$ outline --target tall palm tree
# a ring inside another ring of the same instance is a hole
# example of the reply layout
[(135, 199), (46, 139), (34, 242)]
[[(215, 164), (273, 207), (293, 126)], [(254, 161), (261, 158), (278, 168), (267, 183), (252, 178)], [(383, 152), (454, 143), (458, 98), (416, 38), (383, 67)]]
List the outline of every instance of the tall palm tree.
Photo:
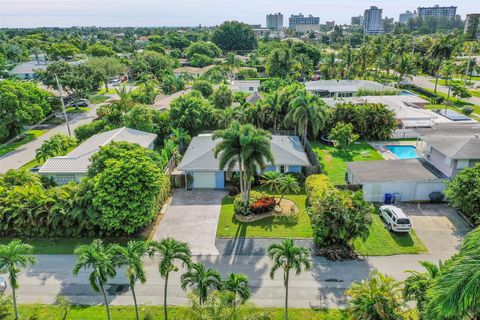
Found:
[(452, 55), (455, 49), (450, 36), (446, 35), (448, 36), (437, 37), (433, 43), (428, 50), (427, 55), (430, 60), (434, 62), (433, 67), (434, 74), (436, 79), (434, 92), (437, 93), (438, 77), (438, 73), (444, 60), (448, 60)]
[(117, 256), (118, 260), (116, 262), (118, 267), (126, 267), (126, 275), (129, 281), (130, 287), (132, 291), (135, 309), (136, 319), (139, 320), (139, 316), (137, 300), (135, 290), (135, 285), (137, 281), (144, 283), (146, 282), (146, 274), (143, 265), (142, 257), (145, 255), (147, 247), (145, 241), (129, 241), (125, 247), (118, 245), (112, 246), (112, 249)]
[(200, 305), (203, 305), (208, 295), (209, 290), (214, 289), (220, 289), (222, 286), (222, 282), (220, 274), (214, 269), (206, 269), (204, 265), (199, 263), (192, 263), (190, 269), (186, 273), (181, 276), (181, 286), (184, 291), (187, 287), (191, 287), (197, 293), (199, 297), (199, 301)]
[(278, 204), (280, 204), (286, 193), (298, 193), (300, 190), (300, 186), (298, 181), (296, 177), (291, 174), (285, 174), (280, 180), (279, 188), (278, 188), (281, 195), (280, 200), (279, 198)]
[(176, 240), (172, 238), (166, 238), (158, 242), (151, 242), (150, 246), (152, 250), (150, 254), (157, 253), (160, 255), (159, 270), (161, 277), (165, 279), (164, 288), (164, 316), (165, 320), (168, 320), (167, 300), (168, 292), (168, 283), (170, 272), (176, 272), (179, 270), (175, 263), (180, 262), (184, 266), (188, 266), (191, 262), (191, 252), (188, 244)]
[(345, 293), (348, 299), (348, 305), (347, 310), (349, 315), (349, 319), (356, 320), (395, 320), (400, 319), (402, 309), (405, 305), (402, 296), (401, 283), (394, 280), (392, 277), (384, 275), (375, 270), (370, 275), (367, 279), (358, 282), (354, 282)]
[(270, 94), (269, 94), (261, 101), (263, 108), (268, 115), (268, 116), (273, 122), (273, 130), (275, 131), (277, 128), (277, 120), (282, 110), (281, 94), (277, 91), (275, 91)]
[(105, 289), (105, 285), (109, 278), (112, 278), (116, 276), (116, 271), (115, 267), (116, 263), (116, 256), (112, 246), (105, 246), (101, 240), (97, 239), (88, 245), (81, 245), (74, 250), (74, 253), (77, 257), (77, 261), (73, 269), (73, 274), (77, 276), (81, 269), (90, 270), (89, 281), (92, 288), (97, 292), (101, 292), (103, 296), (105, 305), (106, 307), (108, 320), (111, 320), (109, 305)]
[(440, 69), (440, 74), (445, 78), (448, 89), (447, 100), (451, 99), (450, 98), (451, 89), (452, 75), (454, 74), (455, 70), (455, 66), (450, 60), (446, 60), (442, 65)]
[(13, 306), (16, 320), (19, 318), (16, 299), (16, 291), (19, 287), (17, 280), (17, 276), (21, 269), (34, 264), (37, 262), (36, 258), (32, 255), (33, 251), (33, 246), (23, 243), (19, 240), (14, 240), (5, 245), (0, 245), (0, 273), (7, 273), (9, 277), (9, 282), (12, 292)]
[(402, 53), (399, 57), (396, 68), (398, 73), (400, 74), (398, 84), (405, 77), (409, 77), (409, 75), (413, 72), (414, 68), (411, 56), (406, 53)]
[(303, 270), (307, 271), (311, 269), (311, 263), (309, 259), (309, 253), (306, 248), (295, 246), (292, 239), (287, 239), (279, 243), (270, 245), (268, 249), (268, 255), (273, 262), (273, 265), (270, 271), (270, 276), (273, 280), (275, 273), (278, 269), (282, 269), (285, 291), (285, 319), (288, 320), (288, 290), (290, 273), (293, 269), (298, 276)]
[(248, 277), (243, 274), (239, 274), (229, 273), (226, 280), (224, 280), (223, 285), (223, 289), (234, 294), (233, 302), (233, 308), (236, 309), (236, 300), (238, 296), (241, 303), (245, 302), (250, 298), (251, 292), (250, 288), (248, 285)]
[(183, 152), (185, 148), (186, 144), (187, 146), (191, 140), (191, 136), (189, 135), (187, 131), (182, 128), (172, 128), (172, 131), (170, 137), (173, 141), (177, 143), (181, 152)]
[(458, 254), (446, 262), (443, 266), (439, 275), (434, 280), (433, 284), (428, 291), (428, 298), (427, 312), (432, 318), (439, 319), (462, 319), (466, 318), (471, 319), (479, 319), (480, 317), (480, 246), (480, 229), (478, 226), (465, 237)]
[(347, 44), (341, 49), (340, 53), (340, 57), (343, 61), (346, 70), (347, 76), (346, 78), (349, 79), (351, 78), (351, 71), (354, 60), (353, 52), (351, 46)]
[(120, 99), (113, 101), (113, 103), (117, 104), (122, 112), (126, 112), (135, 104), (132, 99), (132, 90), (126, 87), (128, 86), (122, 84), (119, 88), (115, 88), (116, 93)]
[(294, 124), (299, 127), (299, 132), (302, 136), (303, 143), (305, 143), (310, 125), (314, 135), (317, 135), (324, 127), (327, 115), (327, 108), (324, 102), (315, 95), (310, 94), (303, 90), (298, 90), (294, 99), (290, 103), (290, 109), (285, 118), (285, 122), (289, 124)]
[(222, 139), (216, 146), (214, 152), (215, 157), (219, 157), (219, 161), (220, 169), (234, 170), (237, 165), (240, 175), (240, 189), (243, 201), (243, 213), (247, 215), (252, 179), (254, 174), (265, 167), (267, 163), (273, 163), (274, 161), (271, 149), (271, 135), (266, 131), (256, 128), (250, 124), (241, 125), (237, 122), (233, 122), (229, 129), (222, 130), (218, 130), (213, 133), (213, 140)]

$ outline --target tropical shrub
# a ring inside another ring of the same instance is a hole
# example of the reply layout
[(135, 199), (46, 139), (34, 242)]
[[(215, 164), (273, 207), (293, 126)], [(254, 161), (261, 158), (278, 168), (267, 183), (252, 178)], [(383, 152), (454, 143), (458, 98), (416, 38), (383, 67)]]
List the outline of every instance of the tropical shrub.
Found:
[(217, 108), (224, 109), (232, 105), (233, 99), (233, 92), (227, 86), (223, 85), (213, 92), (212, 99), (213, 103)]
[(328, 137), (328, 139), (334, 142), (334, 146), (340, 150), (344, 150), (352, 143), (358, 139), (359, 135), (353, 133), (353, 127), (351, 123), (346, 124), (341, 122), (339, 122), (331, 131)]
[(468, 116), (469, 116), (473, 113), (474, 109), (474, 108), (470, 106), (466, 106), (461, 109), (462, 113)]
[[(254, 190), (250, 192), (250, 202), (249, 213), (261, 213), (273, 210), (275, 205), (275, 201), (273, 197), (267, 193)], [(243, 200), (240, 194), (235, 197), (234, 202), (234, 212), (239, 215), (243, 209)]]
[(451, 206), (465, 214), (476, 225), (480, 225), (480, 164), (478, 164), (474, 167), (466, 168), (456, 176), (453, 180), (448, 183), (444, 192)]
[(308, 200), (311, 205), (313, 205), (322, 198), (326, 191), (330, 190), (334, 188), (333, 184), (327, 176), (322, 174), (311, 175), (305, 179), (305, 188)]
[(101, 120), (94, 121), (90, 123), (77, 127), (74, 131), (76, 137), (79, 141), (83, 141), (98, 133), (110, 130), (110, 129), (114, 129), (109, 126), (105, 120), (99, 119)]
[(192, 88), (193, 90), (197, 90), (201, 93), (204, 98), (206, 98), (210, 97), (213, 93), (213, 87), (209, 81), (200, 79), (198, 80), (197, 80), (193, 83)]

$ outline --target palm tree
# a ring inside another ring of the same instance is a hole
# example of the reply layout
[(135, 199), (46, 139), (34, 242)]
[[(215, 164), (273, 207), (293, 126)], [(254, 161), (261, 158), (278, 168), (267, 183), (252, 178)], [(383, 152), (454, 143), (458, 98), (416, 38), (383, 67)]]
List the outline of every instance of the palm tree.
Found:
[(397, 62), (397, 72), (400, 74), (398, 84), (405, 77), (407, 77), (413, 72), (414, 68), (410, 54), (404, 53), (402, 54), (401, 54), (398, 61)]
[(248, 285), (248, 277), (243, 274), (239, 274), (229, 273), (226, 280), (223, 283), (223, 290), (230, 292), (234, 294), (233, 303), (233, 308), (236, 309), (236, 302), (237, 296), (240, 298), (240, 302), (243, 303), (247, 301), (250, 297), (251, 293), (250, 287)]
[(74, 253), (77, 257), (77, 261), (73, 269), (73, 273), (76, 277), (81, 269), (90, 270), (89, 281), (92, 288), (97, 292), (101, 292), (103, 296), (105, 305), (106, 307), (108, 320), (111, 320), (109, 305), (105, 289), (105, 285), (109, 278), (112, 278), (116, 276), (115, 264), (116, 265), (115, 253), (111, 246), (105, 246), (101, 240), (96, 239), (89, 245), (81, 245), (74, 250)]
[(187, 131), (182, 128), (172, 128), (172, 132), (170, 136), (170, 137), (174, 142), (178, 144), (179, 148), (183, 153), (185, 146), (189, 144), (191, 140), (191, 136), (189, 135)]
[(273, 262), (273, 265), (270, 271), (270, 277), (274, 279), (275, 272), (279, 269), (283, 269), (283, 275), (285, 291), (285, 319), (288, 320), (288, 289), (290, 273), (291, 269), (295, 271), (296, 275), (298, 275), (304, 270), (308, 271), (311, 267), (311, 263), (309, 259), (309, 253), (306, 248), (295, 246), (292, 239), (287, 239), (279, 243), (270, 245), (268, 249), (268, 255)]
[(145, 254), (147, 249), (145, 241), (129, 241), (125, 247), (118, 245), (112, 246), (112, 249), (115, 253), (117, 255), (118, 261), (116, 261), (118, 267), (126, 266), (126, 275), (129, 281), (132, 292), (135, 307), (136, 319), (139, 320), (139, 316), (137, 300), (135, 290), (135, 285), (137, 281), (144, 283), (146, 282), (146, 276), (145, 271), (143, 267), (143, 263), (142, 258)]
[(269, 190), (275, 194), (279, 194), (279, 187), (280, 187), (283, 176), (280, 172), (276, 171), (265, 171), (260, 177), (260, 184), (269, 188)]
[(440, 69), (440, 74), (445, 78), (448, 89), (447, 100), (449, 100), (450, 99), (452, 76), (453, 75), (455, 71), (455, 67), (453, 63), (450, 61), (445, 61), (442, 65)]
[(293, 123), (298, 126), (299, 132), (302, 136), (303, 143), (306, 142), (309, 126), (310, 125), (314, 135), (316, 135), (323, 129), (327, 115), (327, 110), (326, 106), (322, 100), (318, 98), (318, 96), (309, 94), (304, 90), (298, 90), (294, 99), (290, 103), (290, 109), (285, 118), (285, 122), (291, 124)]
[(431, 318), (440, 319), (479, 319), (480, 315), (479, 307), (480, 305), (480, 249), (480, 229), (478, 226), (465, 237), (458, 254), (449, 260), (442, 266), (440, 274), (434, 278), (433, 284), (428, 290), (427, 294), (428, 298), (427, 312)]
[(347, 44), (342, 48), (340, 52), (340, 56), (343, 61), (347, 74), (347, 79), (350, 79), (351, 75), (351, 71), (352, 65), (354, 61), (353, 52), (351, 46)]
[(282, 110), (281, 95), (278, 91), (276, 91), (266, 96), (261, 102), (264, 109), (269, 116), (273, 122), (273, 130), (275, 131), (277, 128), (277, 119), (280, 114)]
[(454, 46), (451, 41), (450, 36), (443, 36), (441, 37), (437, 37), (434, 42), (430, 47), (427, 53), (427, 55), (434, 64), (433, 69), (436, 81), (435, 82), (435, 87), (434, 92), (437, 93), (438, 77), (438, 73), (443, 62), (445, 60), (449, 59), (452, 55), (454, 51)]
[(254, 174), (265, 167), (267, 163), (273, 163), (274, 161), (271, 149), (271, 135), (266, 131), (255, 128), (252, 124), (241, 125), (237, 122), (233, 122), (229, 129), (222, 130), (218, 130), (213, 133), (213, 140), (222, 139), (216, 146), (214, 152), (215, 158), (220, 157), (220, 169), (223, 170), (226, 168), (231, 171), (237, 166), (240, 174), (240, 189), (243, 201), (244, 208), (243, 213), (247, 215), (252, 179)]
[(424, 318), (425, 307), (428, 300), (427, 295), (427, 291), (432, 284), (434, 280), (440, 273), (440, 269), (443, 267), (441, 261), (438, 266), (428, 261), (420, 261), (420, 264), (425, 268), (426, 272), (410, 271), (405, 271), (410, 274), (404, 282), (403, 296), (407, 299), (416, 302), (416, 307), (419, 312), (420, 319)]
[(401, 283), (396, 281), (392, 277), (382, 274), (376, 270), (371, 273), (367, 279), (358, 282), (354, 282), (345, 293), (348, 299), (348, 305), (347, 310), (349, 315), (349, 319), (356, 320), (396, 320), (400, 318), (404, 304), (402, 297)]
[(181, 276), (181, 286), (184, 291), (187, 287), (191, 287), (197, 293), (199, 297), (199, 304), (203, 305), (208, 295), (209, 289), (220, 289), (222, 286), (222, 282), (220, 274), (214, 269), (206, 269), (204, 265), (199, 263), (192, 263), (190, 269), (186, 273)]
[(19, 287), (17, 280), (17, 275), (21, 272), (21, 268), (25, 268), (29, 265), (33, 265), (37, 262), (36, 258), (32, 255), (33, 251), (33, 246), (23, 243), (19, 240), (14, 240), (5, 245), (0, 245), (0, 273), (8, 273), (10, 286), (12, 289), (13, 306), (15, 315), (15, 320), (19, 318), (16, 300), (16, 291)]
[(165, 279), (164, 288), (164, 316), (165, 320), (168, 320), (167, 300), (168, 292), (168, 282), (170, 273), (179, 271), (175, 263), (180, 261), (183, 266), (188, 266), (191, 262), (191, 252), (188, 244), (176, 240), (172, 238), (166, 238), (158, 242), (151, 242), (150, 246), (152, 250), (149, 254), (157, 253), (160, 255), (159, 270), (161, 277)]
[(122, 85), (118, 88), (115, 88), (116, 93), (119, 97), (119, 99), (112, 102), (116, 104), (117, 104), (122, 112), (126, 112), (135, 104), (132, 99), (132, 96), (131, 89), (128, 89), (126, 85)]
[(281, 196), (278, 202), (278, 204), (280, 204), (285, 194), (290, 193), (298, 193), (300, 190), (300, 186), (298, 181), (296, 177), (291, 174), (285, 174), (280, 180), (279, 189)]

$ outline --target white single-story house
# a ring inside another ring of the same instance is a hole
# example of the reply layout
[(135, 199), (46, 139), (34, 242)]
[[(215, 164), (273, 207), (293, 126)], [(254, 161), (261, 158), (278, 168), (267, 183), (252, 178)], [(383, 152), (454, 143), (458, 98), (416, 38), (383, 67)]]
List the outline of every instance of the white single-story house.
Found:
[[(191, 178), (188, 187), (199, 188), (224, 189), (229, 178), (232, 172), (228, 172), (220, 169), (219, 160), (214, 155), (214, 148), (221, 140), (212, 140), (212, 134), (201, 134), (193, 138), (182, 160), (177, 169)], [(271, 171), (299, 173), (302, 171), (302, 167), (306, 167), (311, 165), (298, 137), (296, 136), (288, 136), (272, 135), (271, 146), (271, 150), (274, 158), (274, 162), (265, 168), (265, 171)], [(238, 168), (234, 168), (233, 172), (238, 171)]]
[(233, 80), (228, 87), (233, 91), (236, 92), (238, 91), (250, 93), (259, 92), (260, 85), (260, 81), (258, 80)]
[(423, 159), (403, 159), (401, 160), (381, 160), (375, 161), (353, 162), (347, 163), (348, 175), (348, 180), (350, 184), (362, 185), (364, 199), (368, 201), (379, 202), (383, 202), (386, 193), (395, 194), (402, 201), (430, 201), (429, 194), (433, 192), (442, 192), (445, 187), (445, 182), (449, 180), (445, 175), (433, 166)]
[(306, 90), (322, 97), (351, 97), (356, 95), (357, 91), (362, 90), (360, 89), (379, 91), (392, 90), (392, 88), (373, 81), (363, 80), (317, 80), (315, 81), (309, 81), (305, 83)]
[(120, 128), (94, 135), (85, 141), (65, 156), (61, 156), (49, 158), (37, 173), (53, 178), (57, 184), (65, 184), (72, 180), (78, 182), (87, 175), (88, 169), (91, 162), (91, 156), (100, 150), (100, 147), (104, 146), (111, 142), (124, 142), (135, 143), (145, 148), (153, 149), (155, 140), (158, 135), (125, 127)]
[(38, 62), (33, 60), (32, 61), (24, 62), (17, 65), (11, 70), (9, 72), (10, 75), (13, 75), (18, 77), (19, 79), (24, 80), (30, 80), (35, 78), (36, 76), (36, 71), (39, 70), (46, 70), (48, 66), (52, 62), (44, 61), (40, 61), (40, 63), (36, 63)]

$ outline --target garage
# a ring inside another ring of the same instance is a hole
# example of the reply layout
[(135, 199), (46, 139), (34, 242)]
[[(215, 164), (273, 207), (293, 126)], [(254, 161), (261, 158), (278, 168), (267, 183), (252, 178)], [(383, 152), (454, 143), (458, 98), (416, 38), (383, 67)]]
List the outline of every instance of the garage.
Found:
[(196, 188), (216, 188), (216, 179), (215, 172), (198, 172), (198, 171), (192, 173), (193, 181), (193, 187)]
[(347, 164), (349, 183), (362, 186), (364, 200), (375, 202), (383, 202), (386, 193), (394, 194), (400, 197), (400, 201), (430, 201), (429, 195), (433, 192), (441, 192), (445, 189), (445, 184), (448, 180), (444, 174), (422, 159), (404, 159), (400, 160), (385, 160), (361, 162), (351, 162)]

